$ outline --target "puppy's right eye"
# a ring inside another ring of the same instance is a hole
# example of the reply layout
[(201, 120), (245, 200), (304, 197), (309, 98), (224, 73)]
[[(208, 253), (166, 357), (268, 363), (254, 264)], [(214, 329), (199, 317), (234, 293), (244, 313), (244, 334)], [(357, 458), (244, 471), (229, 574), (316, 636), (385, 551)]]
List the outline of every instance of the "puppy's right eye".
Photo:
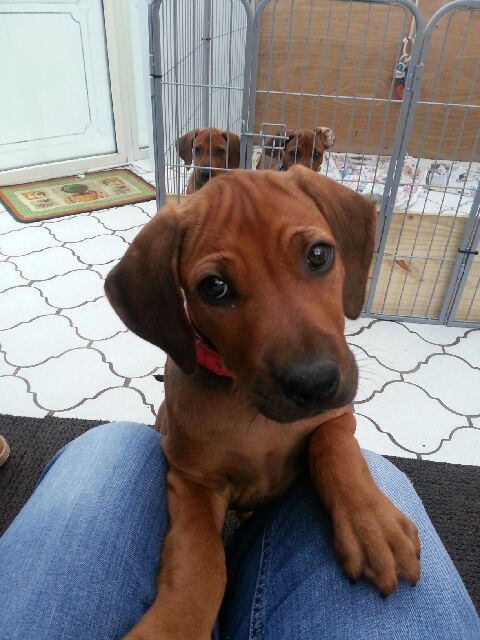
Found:
[(197, 287), (197, 291), (204, 300), (209, 303), (220, 303), (225, 302), (232, 298), (232, 292), (228, 284), (223, 280), (217, 276), (212, 275), (201, 280)]
[(306, 256), (306, 260), (308, 267), (311, 272), (322, 272), (327, 270), (332, 266), (334, 259), (334, 248), (325, 243), (317, 243), (310, 247)]
[(199, 147), (194, 147), (194, 155), (198, 157), (199, 156), (201, 155), (201, 148)]
[(289, 156), (294, 159), (297, 154), (297, 149), (293, 149), (289, 151)]

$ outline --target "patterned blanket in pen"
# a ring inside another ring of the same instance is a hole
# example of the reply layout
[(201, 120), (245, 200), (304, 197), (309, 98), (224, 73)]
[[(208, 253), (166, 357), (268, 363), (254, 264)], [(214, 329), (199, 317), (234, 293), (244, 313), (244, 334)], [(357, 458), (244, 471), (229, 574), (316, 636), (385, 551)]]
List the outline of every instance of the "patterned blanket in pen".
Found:
[[(417, 159), (407, 155), (404, 163), (395, 203), (395, 210), (416, 213), (468, 216), (470, 212), (476, 190), (480, 182), (480, 163), (445, 160)], [(380, 202), (383, 196), (390, 160), (389, 156), (366, 155), (341, 152), (331, 152), (326, 154), (320, 172), (358, 192), (371, 197)], [(167, 167), (167, 193), (184, 193), (191, 169), (182, 165)], [(261, 147), (254, 147), (251, 168), (255, 168), (261, 153)]]
[[(413, 212), (444, 213), (467, 215), (480, 181), (480, 163), (441, 160), (417, 159), (406, 155), (395, 203), (395, 210), (412, 210)], [(321, 172), (335, 180), (363, 194), (368, 195), (380, 200), (383, 194), (390, 160), (389, 156), (361, 155), (345, 153), (331, 152), (324, 161)]]

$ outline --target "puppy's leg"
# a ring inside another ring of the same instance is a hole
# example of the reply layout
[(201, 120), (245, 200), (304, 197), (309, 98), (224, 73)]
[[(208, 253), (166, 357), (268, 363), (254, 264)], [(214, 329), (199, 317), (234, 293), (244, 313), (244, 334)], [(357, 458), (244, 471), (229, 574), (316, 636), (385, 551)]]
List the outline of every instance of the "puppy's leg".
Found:
[(309, 455), (310, 473), (314, 484), (332, 518), (335, 551), (346, 574), (354, 581), (363, 574), (386, 596), (396, 588), (398, 576), (414, 584), (419, 580), (420, 568), (418, 559), (420, 548), (416, 526), (387, 499), (374, 482), (354, 435), (356, 423), (352, 413), (347, 413), (320, 426), (314, 434), (309, 445)]
[(167, 495), (170, 526), (163, 543), (160, 571), (157, 582), (157, 592), (153, 604), (132, 630), (125, 636), (125, 640), (210, 640), (225, 588), (226, 576), (224, 549), (220, 534), (225, 516), (227, 503), (226, 499), (170, 470), (167, 475)]

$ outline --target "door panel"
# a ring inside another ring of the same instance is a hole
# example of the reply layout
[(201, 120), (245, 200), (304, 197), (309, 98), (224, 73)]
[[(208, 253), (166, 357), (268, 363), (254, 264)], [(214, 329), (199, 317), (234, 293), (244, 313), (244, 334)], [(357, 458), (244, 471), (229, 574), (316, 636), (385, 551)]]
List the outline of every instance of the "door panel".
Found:
[(102, 0), (7, 2), (0, 0), (0, 58), (8, 63), (0, 66), (0, 84), (5, 90), (5, 99), (0, 100), (0, 171), (93, 156), (115, 154), (117, 150), (110, 84)]

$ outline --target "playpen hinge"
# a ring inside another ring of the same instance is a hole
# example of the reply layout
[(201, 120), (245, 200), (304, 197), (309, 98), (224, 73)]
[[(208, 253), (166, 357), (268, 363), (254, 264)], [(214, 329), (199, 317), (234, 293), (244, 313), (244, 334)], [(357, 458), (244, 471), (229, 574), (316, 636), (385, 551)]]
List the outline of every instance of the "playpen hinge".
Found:
[(163, 76), (155, 75), (151, 74), (149, 77), (150, 83), (150, 95), (154, 97), (156, 92), (156, 88), (155, 84), (157, 79), (161, 79), (162, 77)]
[(151, 78), (160, 78), (160, 80), (163, 76), (161, 74), (157, 73), (156, 67), (155, 58), (154, 54), (150, 53), (148, 57), (149, 61), (149, 74)]
[(412, 74), (407, 79), (405, 86), (405, 91), (413, 91), (414, 86), (415, 82), (420, 81), (423, 76), (424, 68), (424, 63), (420, 63), (415, 66)]

